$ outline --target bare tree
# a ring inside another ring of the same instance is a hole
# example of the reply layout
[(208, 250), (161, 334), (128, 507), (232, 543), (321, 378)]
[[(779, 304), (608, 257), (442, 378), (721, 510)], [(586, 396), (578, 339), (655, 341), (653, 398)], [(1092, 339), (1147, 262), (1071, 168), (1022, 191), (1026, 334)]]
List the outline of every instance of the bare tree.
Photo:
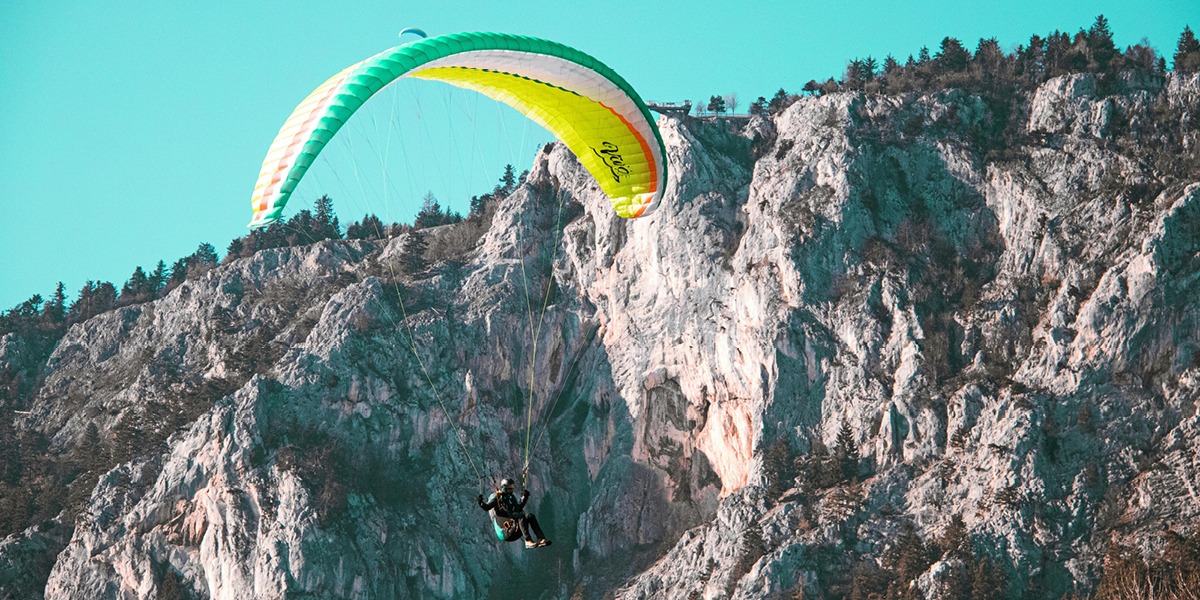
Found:
[(730, 114), (735, 114), (738, 107), (738, 97), (737, 93), (731, 93), (724, 96), (726, 106)]

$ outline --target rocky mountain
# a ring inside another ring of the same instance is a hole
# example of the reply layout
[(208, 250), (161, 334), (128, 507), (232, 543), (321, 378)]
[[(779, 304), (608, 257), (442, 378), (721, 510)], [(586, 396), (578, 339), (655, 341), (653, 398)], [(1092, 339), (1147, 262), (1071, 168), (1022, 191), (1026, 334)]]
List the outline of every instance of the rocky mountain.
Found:
[[(78, 514), (63, 514), (0, 541), (0, 598), (737, 598), (958, 596), (981, 584), (995, 597), (1053, 598), (1090, 591), (1120, 557), (1153, 558), (1194, 538), (1200, 507), (1200, 189), (1200, 77), (1125, 78), (1118, 91), (1099, 91), (1093, 74), (1052, 78), (1014, 111), (966, 91), (902, 97), (845, 92), (801, 99), (779, 114), (740, 122), (660, 119), (671, 171), (663, 207), (652, 217), (627, 222), (615, 216), (593, 180), (562, 145), (545, 147), (525, 183), (495, 206), (479, 240), (463, 246), (463, 226), (449, 225), (381, 241), (336, 241), (260, 251), (191, 279), (162, 299), (111, 311), (72, 326), (51, 353), (13, 430), (43, 435), (48, 456), (76, 456), (86, 475)], [(556, 545), (534, 551), (495, 541), (474, 497), (527, 465), (531, 505)], [(412, 235), (429, 241), (429, 269), (401, 266)], [(0, 363), (27, 370), (20, 338), (0, 338)]]

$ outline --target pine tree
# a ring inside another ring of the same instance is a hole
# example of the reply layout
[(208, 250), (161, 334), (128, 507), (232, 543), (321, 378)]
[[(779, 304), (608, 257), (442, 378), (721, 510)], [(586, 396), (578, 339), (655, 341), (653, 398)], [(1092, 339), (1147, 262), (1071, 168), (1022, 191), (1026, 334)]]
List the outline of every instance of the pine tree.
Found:
[(791, 452), (786, 440), (780, 439), (770, 445), (763, 455), (763, 472), (767, 479), (767, 485), (768, 497), (772, 499), (778, 498), (793, 485), (795, 477)]
[(299, 211), (288, 220), (278, 222), (282, 230), (281, 233), (284, 239), (282, 246), (296, 246), (309, 244), (320, 240), (314, 237), (316, 233), (315, 219), (311, 211), (306, 209)]
[(1043, 77), (1053, 77), (1064, 73), (1066, 69), (1066, 58), (1067, 54), (1070, 50), (1070, 38), (1065, 33), (1055, 30), (1045, 41)]
[(837, 483), (840, 477), (838, 468), (831, 456), (827, 447), (818, 435), (814, 435), (811, 444), (810, 452), (804, 462), (801, 475), (805, 483), (819, 489), (827, 489)]
[(289, 231), (288, 223), (280, 219), (266, 228), (254, 231), (252, 234), (254, 242), (253, 249), (256, 251), (271, 248), (284, 247), (290, 244), (288, 239)]
[(212, 244), (206, 242), (200, 244), (197, 250), (192, 256), (193, 259), (192, 264), (197, 265), (215, 266), (218, 262), (218, 257)]
[(725, 100), (723, 97), (714, 95), (710, 97), (707, 107), (708, 111), (721, 115), (725, 113), (727, 108)]
[(901, 67), (895, 58), (890, 53), (885, 59), (883, 66), (883, 73), (885, 76), (895, 74)]
[[(17, 435), (10, 420), (6, 419), (0, 419), (0, 440), (6, 440), (4, 444), (0, 445), (0, 487), (7, 483), (15, 483), (19, 480), (23, 466), (19, 445), (9, 441), (17, 439)], [(0, 499), (5, 496), (2, 486), (0, 488)], [(6, 531), (0, 527), (0, 535), (4, 535)]]
[(39, 324), (46, 320), (43, 308), (44, 300), (40, 294), (34, 294), (31, 298), (13, 308), (0, 314), (0, 336), (10, 332), (30, 332), (39, 328)]
[(234, 238), (227, 247), (226, 254), (223, 263), (229, 263), (236, 259), (241, 257), (246, 248), (246, 240), (249, 238), (242, 238)]
[(409, 234), (403, 245), (400, 259), (401, 265), (407, 274), (411, 275), (415, 275), (424, 270), (427, 266), (425, 255), (427, 248), (427, 243), (421, 233), (416, 230), (412, 230)]
[(510, 164), (506, 164), (503, 174), (500, 181), (502, 189), (505, 195), (511, 194), (515, 189), (516, 185), (515, 168)]
[(40, 294), (33, 294), (30, 298), (16, 307), (16, 312), (21, 318), (32, 322), (42, 311), (42, 307), (44, 300)]
[(203, 274), (218, 264), (218, 256), (212, 244), (206, 242), (200, 244), (194, 253), (175, 262), (171, 270), (170, 276), (166, 281), (163, 292), (171, 291), (189, 277), (196, 277)]
[(850, 574), (850, 584), (851, 588), (849, 600), (879, 600), (884, 599), (889, 581), (889, 574), (876, 566), (874, 561), (867, 559), (859, 562), (852, 567)]
[(828, 498), (824, 506), (824, 513), (827, 518), (836, 523), (842, 523), (859, 512), (862, 508), (863, 498), (861, 489), (853, 485), (843, 485), (835, 488)]
[(847, 421), (843, 419), (836, 440), (836, 448), (834, 454), (834, 459), (838, 468), (838, 474), (842, 481), (852, 481), (857, 479), (860, 462), (860, 457), (855, 439), (854, 434)]
[(955, 558), (963, 560), (968, 560), (973, 557), (973, 553), (970, 540), (966, 526), (961, 514), (956, 513), (938, 541), (938, 546), (944, 558)]
[(1035, 34), (1030, 38), (1028, 46), (1019, 49), (1017, 53), (1016, 66), (1016, 72), (1026, 84), (1033, 84), (1040, 83), (1045, 72), (1045, 48), (1046, 40)]
[(316, 211), (313, 226), (314, 230), (312, 236), (313, 240), (341, 239), (340, 225), (333, 208), (333, 200), (327, 195), (323, 195), (316, 203)]
[(974, 600), (991, 600), (1007, 597), (1008, 585), (1003, 574), (994, 564), (991, 560), (986, 557), (976, 561), (972, 566), (971, 579), (971, 592), (970, 597)]
[(1159, 57), (1153, 47), (1143, 43), (1139, 43), (1132, 46), (1128, 46), (1124, 52), (1124, 64), (1128, 67), (1141, 70), (1150, 73), (1156, 73)]
[(53, 326), (59, 325), (64, 323), (66, 318), (66, 301), (64, 283), (58, 282), (54, 293), (43, 309), (43, 315), (46, 322)]
[(482, 196), (472, 196), (469, 205), (469, 209), (468, 218), (473, 221), (477, 222), (481, 220), (486, 209), (486, 206), (488, 195)]
[(7, 536), (26, 528), (34, 506), (34, 499), (29, 487), (23, 482), (12, 485), (0, 481), (0, 535)]
[(353, 223), (347, 228), (346, 235), (346, 239), (358, 239), (362, 240), (381, 239), (384, 237), (384, 227), (381, 220), (373, 214), (366, 214), (360, 222)]
[(1177, 48), (1173, 58), (1174, 60), (1174, 70), (1178, 73), (1192, 73), (1200, 70), (1200, 43), (1189, 26), (1186, 25), (1177, 43)]
[(1102, 45), (1106, 44), (1111, 46), (1113, 37), (1107, 18), (1103, 14), (1099, 14), (1096, 18), (1092, 26), (1087, 33), (1089, 46)]
[(767, 100), (762, 95), (749, 105), (749, 115), (765, 115), (767, 112)]
[(965, 70), (971, 58), (970, 52), (962, 45), (961, 41), (951, 37), (945, 37), (941, 42), (939, 51), (936, 57), (939, 73), (947, 73), (960, 72)]
[(1110, 63), (1118, 53), (1113, 42), (1113, 35), (1109, 27), (1108, 20), (1100, 13), (1087, 33), (1087, 46), (1095, 67), (1099, 71), (1106, 71)]
[(73, 461), (78, 469), (83, 472), (98, 472), (106, 466), (106, 459), (98, 429), (94, 422), (89, 422), (79, 443), (72, 452)]
[(170, 291), (184, 282), (187, 278), (189, 267), (187, 258), (181, 258), (174, 262), (170, 270), (170, 275), (165, 286), (164, 291)]
[[(152, 294), (157, 297), (164, 287), (168, 277), (165, 262), (161, 259), (157, 264), (154, 271), (149, 275), (148, 280)], [(236, 242), (242, 238), (236, 238)]]
[(427, 191), (422, 200), (422, 206), (414, 222), (414, 227), (419, 229), (437, 226), (442, 224), (444, 220), (444, 216), (440, 204), (431, 191)]
[(114, 462), (123, 462), (135, 456), (145, 449), (142, 445), (146, 429), (142, 425), (143, 413), (135, 413), (131, 411), (124, 414), (111, 427), (111, 454)]
[(95, 281), (88, 280), (81, 289), (76, 300), (72, 303), (67, 312), (67, 322), (72, 323), (81, 322), (103, 311), (93, 307), (98, 306), (97, 291), (97, 285)]
[(975, 54), (972, 61), (980, 69), (982, 77), (994, 77), (1000, 75), (999, 72), (1005, 60), (1005, 56), (996, 38), (981, 38), (978, 43)]
[(89, 312), (95, 287), (95, 281), (88, 280), (81, 288), (75, 301), (73, 301), (67, 311), (67, 319), (68, 323), (73, 323), (85, 320), (90, 316)]
[(1065, 55), (1064, 66), (1070, 73), (1086, 72), (1089, 67), (1089, 54), (1087, 51), (1087, 32), (1081, 29), (1073, 38), (1068, 37), (1068, 50)]
[(878, 62), (871, 56), (868, 57), (862, 61), (862, 66), (861, 77), (865, 82), (869, 82), (875, 80), (878, 68)]
[(329, 229), (330, 239), (342, 239), (342, 234), (340, 228), (340, 223), (338, 218), (335, 214), (331, 214)]
[(110, 310), (116, 306), (117, 300), (117, 291), (114, 285), (109, 282), (100, 282), (95, 288), (92, 294), (91, 311), (91, 316), (97, 315)]
[(926, 570), (933, 561), (928, 548), (911, 523), (906, 522), (894, 545), (883, 553), (882, 560), (884, 566), (894, 572), (902, 589), (907, 588), (909, 583)]
[(863, 61), (855, 59), (847, 64), (844, 74), (842, 84), (843, 88), (847, 90), (854, 91), (861, 90), (865, 80), (863, 76), (864, 70)]
[(141, 266), (137, 266), (130, 278), (123, 286), (119, 298), (119, 305), (124, 306), (144, 302), (152, 298), (152, 291), (149, 279), (143, 270)]
[(789, 94), (782, 88), (780, 88), (771, 99), (767, 106), (769, 115), (777, 115), (789, 106)]

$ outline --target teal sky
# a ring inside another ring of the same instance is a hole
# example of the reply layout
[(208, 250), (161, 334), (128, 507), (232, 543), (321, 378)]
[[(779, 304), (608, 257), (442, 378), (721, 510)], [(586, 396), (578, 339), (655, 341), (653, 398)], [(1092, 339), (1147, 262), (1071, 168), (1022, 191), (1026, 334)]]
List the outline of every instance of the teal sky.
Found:
[[(60, 279), (73, 297), (86, 279), (111, 281), (120, 286), (138, 264), (150, 268), (160, 259), (172, 262), (207, 241), (223, 252), (231, 239), (246, 233), (250, 196), (264, 153), (284, 119), (306, 94), (339, 69), (398, 43), (397, 31), (411, 25), (435, 34), (465, 31), (499, 31), (549, 38), (591, 53), (622, 75), (647, 99), (676, 101), (736, 92), (742, 112), (753, 98), (841, 74), (849, 58), (893, 54), (902, 60), (925, 44), (934, 50), (943, 36), (957, 37), (973, 48), (980, 37), (996, 37), (1006, 49), (1055, 29), (1075, 32), (1105, 13), (1121, 47), (1146, 39), (1168, 59), (1185, 24), (1198, 28), (1195, 0), (960, 2), (907, 1), (761, 2), (748, 10), (733, 2), (621, 0), (582, 3), (361, 1), (342, 3), (278, 0), (189, 2), (8, 0), (0, 4), (0, 112), (8, 121), (0, 131), (0, 311), (38, 293), (49, 295)], [(297, 191), (285, 215), (312, 204), (313, 197), (329, 192), (344, 225), (370, 211), (393, 221), (410, 220), (426, 190), (464, 214), (469, 196), (490, 190), (507, 162), (526, 169), (548, 134), (507, 109), (465, 92), (427, 82), (404, 82), (371, 103), (334, 140)]]

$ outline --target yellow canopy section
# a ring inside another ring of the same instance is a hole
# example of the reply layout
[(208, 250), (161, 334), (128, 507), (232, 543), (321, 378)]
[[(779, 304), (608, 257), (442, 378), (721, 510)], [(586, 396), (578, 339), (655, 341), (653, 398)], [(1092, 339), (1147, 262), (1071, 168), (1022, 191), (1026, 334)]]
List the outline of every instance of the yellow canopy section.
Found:
[(645, 198), (638, 198), (652, 191), (658, 175), (651, 160), (652, 154), (648, 143), (623, 117), (602, 103), (549, 84), (507, 73), (462, 67), (434, 67), (413, 72), (410, 77), (441, 81), (461, 88), (473, 90), (511, 106), (541, 125), (566, 144), (596, 180), (613, 203), (614, 209), (624, 218), (640, 216)]

